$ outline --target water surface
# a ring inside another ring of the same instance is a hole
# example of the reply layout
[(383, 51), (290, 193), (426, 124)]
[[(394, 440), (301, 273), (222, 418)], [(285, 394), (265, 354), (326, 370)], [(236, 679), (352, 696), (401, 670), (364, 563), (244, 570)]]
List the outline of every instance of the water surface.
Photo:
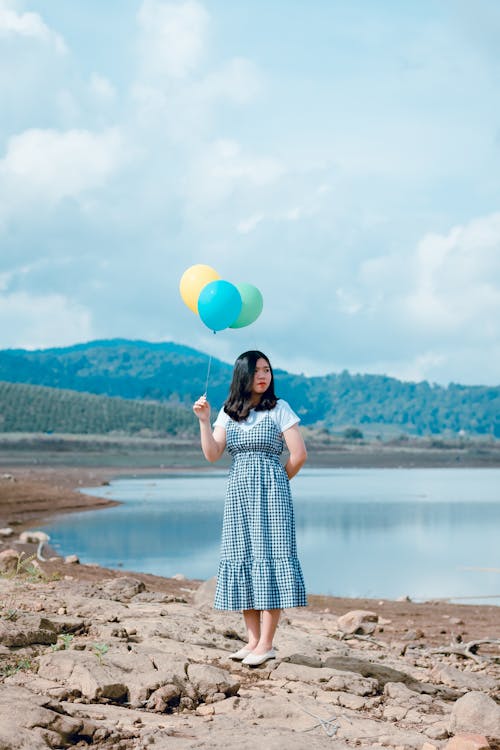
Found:
[[(500, 469), (306, 469), (292, 481), (299, 553), (308, 592), (341, 596), (391, 598), (408, 595), (415, 599), (444, 598), (500, 604)], [(218, 561), (226, 472), (188, 473), (159, 478), (117, 479), (108, 487), (85, 489), (86, 493), (120, 500), (121, 506), (63, 516), (46, 527), (55, 548), (64, 554), (77, 553), (83, 562), (94, 562), (106, 566), (170, 576), (180, 572), (188, 577), (204, 579), (215, 575)]]

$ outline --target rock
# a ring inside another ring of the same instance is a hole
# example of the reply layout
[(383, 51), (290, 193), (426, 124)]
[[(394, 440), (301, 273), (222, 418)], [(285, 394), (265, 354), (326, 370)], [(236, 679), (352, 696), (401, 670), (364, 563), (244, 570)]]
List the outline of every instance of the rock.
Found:
[(399, 597), (395, 600), (398, 602), (411, 602), (412, 600), (410, 596), (408, 595), (404, 595)]
[[(88, 742), (97, 728), (92, 721), (69, 716), (60, 704), (56, 704), (49, 698), (37, 695), (26, 689), (13, 686), (0, 685), (0, 748), (7, 750), (45, 750), (49, 747), (65, 747), (72, 746), (82, 741)], [(48, 743), (45, 738), (51, 738)]]
[(206, 702), (208, 697), (213, 697), (216, 693), (221, 693), (222, 697), (234, 695), (237, 693), (240, 687), (240, 682), (225, 670), (210, 665), (198, 664), (189, 664), (187, 671), (188, 679), (195, 689), (199, 698)]
[(438, 750), (438, 746), (432, 743), (426, 742), (422, 745), (422, 746), (421, 750)]
[(421, 639), (426, 636), (425, 635), (424, 631), (419, 628), (414, 629), (410, 627), (402, 636), (403, 640), (408, 641), (413, 641)]
[(70, 554), (72, 555), (65, 556), (64, 559), (64, 563), (67, 564), (78, 564), (81, 562), (76, 554)]
[(57, 643), (57, 634), (51, 622), (47, 619), (34, 614), (24, 613), (19, 613), (14, 620), (0, 619), (0, 643), (11, 648), (26, 647), (33, 644), (43, 644), (48, 645)]
[(405, 717), (408, 712), (408, 708), (403, 706), (393, 705), (389, 705), (384, 708), (383, 713), (384, 718), (393, 721), (400, 721)]
[(382, 687), (387, 683), (401, 682), (417, 692), (436, 692), (436, 688), (420, 682), (408, 674), (403, 672), (379, 663), (353, 657), (335, 656), (329, 656), (323, 662), (323, 666), (343, 671), (351, 671), (360, 674), (365, 677), (372, 677), (376, 679)]
[(346, 692), (362, 696), (370, 695), (376, 692), (378, 685), (376, 679), (359, 677), (359, 675), (327, 668), (314, 668), (282, 662), (271, 673), (270, 678), (276, 681), (281, 679), (318, 685), (322, 690)]
[(154, 691), (150, 696), (146, 704), (146, 708), (155, 712), (165, 712), (168, 708), (178, 704), (182, 693), (180, 686), (172, 683), (168, 683)]
[(171, 578), (178, 581), (186, 581), (187, 579), (187, 578), (184, 574), (180, 573), (177, 573), (173, 575), (172, 574)]
[(471, 732), (476, 732), (496, 738), (500, 737), (500, 706), (491, 698), (483, 693), (476, 691), (467, 693), (457, 700), (453, 706), (448, 725), (448, 729), (450, 733)]
[(196, 694), (186, 680), (186, 663), (184, 659), (150, 649), (144, 648), (141, 653), (108, 651), (100, 659), (97, 652), (67, 650), (55, 652), (38, 657), (39, 668), (38, 675), (63, 685), (67, 690), (68, 695), (80, 696), (92, 701), (108, 700), (119, 703), (128, 700), (132, 707), (142, 707), (148, 700), (152, 693), (165, 685), (171, 684), (179, 686), (179, 694), (192, 697)]
[(10, 527), (3, 527), (5, 528), (0, 528), (0, 536), (3, 537), (9, 537), (13, 535), (14, 534), (14, 530)]
[(37, 544), (41, 542), (44, 543), (48, 542), (50, 538), (49, 535), (44, 532), (40, 531), (25, 531), (20, 534), (19, 538), (19, 542), (22, 544), (33, 543)]
[(215, 576), (202, 583), (194, 593), (192, 601), (194, 606), (199, 609), (213, 609), (214, 600), (217, 580)]
[(115, 601), (127, 601), (145, 590), (145, 585), (142, 581), (129, 577), (120, 577), (112, 579), (105, 579), (99, 584), (95, 584), (89, 587), (88, 592), (88, 596), (95, 596), (104, 599), (109, 599)]
[(7, 573), (13, 573), (17, 570), (19, 563), (19, 552), (11, 548), (9, 548), (0, 552), (0, 571)]
[(357, 711), (363, 709), (366, 704), (366, 700), (361, 696), (348, 693), (338, 693), (338, 704), (342, 707)]
[(447, 725), (445, 721), (438, 721), (426, 728), (425, 731), (426, 735), (432, 739), (440, 740), (448, 738), (449, 734), (447, 729)]
[(449, 665), (438, 664), (431, 670), (431, 678), (433, 682), (443, 684), (453, 688), (471, 690), (485, 691), (494, 690), (497, 686), (497, 681), (494, 677), (484, 674), (461, 670)]
[(465, 734), (459, 734), (450, 739), (444, 747), (444, 750), (490, 750), (490, 746), (487, 738), (482, 735), (467, 733)]
[(390, 682), (385, 685), (384, 689), (384, 693), (387, 697), (400, 703), (406, 703), (413, 697), (415, 697), (415, 693), (403, 684), (398, 682), (399, 683), (392, 683)]
[[(284, 658), (283, 661), (286, 662), (302, 665), (314, 668), (321, 668), (323, 664), (320, 657), (306, 654), (293, 654)], [(330, 665), (325, 663), (325, 666), (330, 666)]]
[(465, 624), (463, 620), (459, 618), (455, 617), (450, 617), (449, 620), (449, 624), (452, 625), (463, 625)]
[(374, 612), (362, 610), (353, 610), (337, 618), (337, 625), (338, 629), (347, 634), (370, 634), (374, 632), (378, 619), (378, 615)]

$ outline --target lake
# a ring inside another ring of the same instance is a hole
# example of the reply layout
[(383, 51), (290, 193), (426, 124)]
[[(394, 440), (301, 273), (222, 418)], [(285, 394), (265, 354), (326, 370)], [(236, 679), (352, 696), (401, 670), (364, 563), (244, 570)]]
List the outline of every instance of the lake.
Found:
[[(447, 598), (457, 601), (500, 604), (500, 469), (304, 469), (292, 482), (299, 554), (308, 592), (351, 597), (397, 598), (406, 595), (416, 600)], [(226, 472), (215, 471), (206, 473), (185, 473), (153, 478), (120, 478), (106, 486), (82, 490), (86, 493), (121, 501), (121, 506), (61, 516), (45, 526), (53, 547), (63, 554), (77, 553), (81, 561), (168, 576), (181, 572), (189, 578), (210, 578), (217, 572)]]

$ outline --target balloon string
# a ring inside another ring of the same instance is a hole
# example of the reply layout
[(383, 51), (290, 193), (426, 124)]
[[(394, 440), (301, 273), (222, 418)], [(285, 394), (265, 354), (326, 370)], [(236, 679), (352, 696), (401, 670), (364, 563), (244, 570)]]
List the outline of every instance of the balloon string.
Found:
[[(208, 385), (210, 373), (212, 357), (210, 353), (209, 357), (207, 373), (205, 387), (204, 396), (207, 397), (208, 389)], [(216, 331), (213, 331), (214, 335), (216, 334)]]

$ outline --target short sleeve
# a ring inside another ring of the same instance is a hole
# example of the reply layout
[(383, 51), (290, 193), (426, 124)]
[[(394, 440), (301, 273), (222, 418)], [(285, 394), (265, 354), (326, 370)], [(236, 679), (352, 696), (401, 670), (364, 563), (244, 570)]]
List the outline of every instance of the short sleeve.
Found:
[(228, 422), (230, 421), (230, 416), (225, 413), (224, 408), (221, 408), (215, 421), (212, 427), (222, 427), (223, 429), (227, 429)]
[(293, 411), (288, 403), (284, 399), (279, 399), (276, 406), (271, 412), (281, 432), (283, 432), (301, 421), (297, 414)]

